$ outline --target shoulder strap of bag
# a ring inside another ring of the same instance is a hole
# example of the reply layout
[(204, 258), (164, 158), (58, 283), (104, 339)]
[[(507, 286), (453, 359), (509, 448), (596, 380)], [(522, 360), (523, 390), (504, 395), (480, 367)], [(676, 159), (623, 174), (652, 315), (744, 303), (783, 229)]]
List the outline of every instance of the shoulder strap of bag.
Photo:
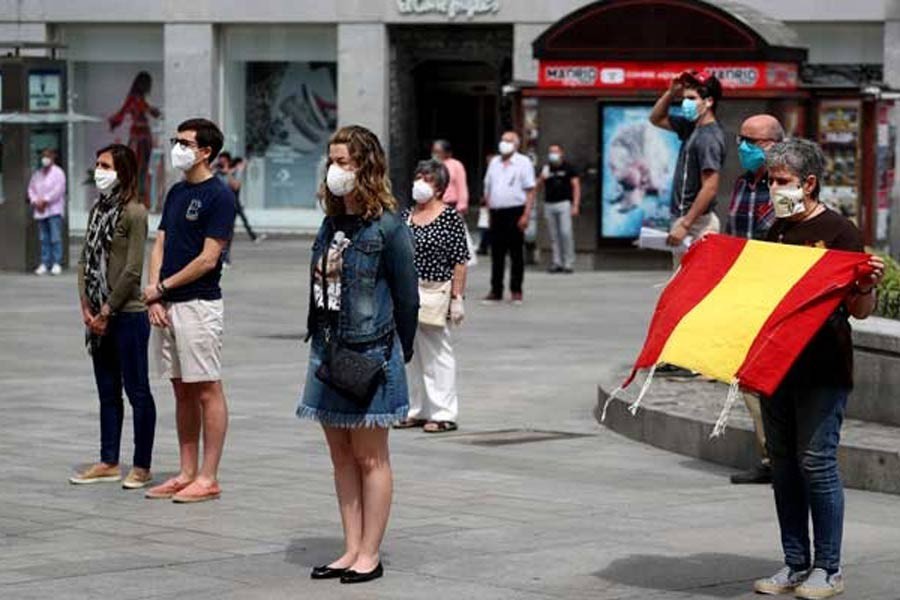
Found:
[(328, 259), (332, 242), (335, 233), (329, 228), (324, 240), (321, 262), (322, 292), (323, 300), (323, 308), (325, 313), (326, 319), (325, 335), (326, 343), (331, 341), (332, 337), (337, 338), (339, 330), (339, 314), (334, 316), (329, 308), (329, 286), (327, 273)]

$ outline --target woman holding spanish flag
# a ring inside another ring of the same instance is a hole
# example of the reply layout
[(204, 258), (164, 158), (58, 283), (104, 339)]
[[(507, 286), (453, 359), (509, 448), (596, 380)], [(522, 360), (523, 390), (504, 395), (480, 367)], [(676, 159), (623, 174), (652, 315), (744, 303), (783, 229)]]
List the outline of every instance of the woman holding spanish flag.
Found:
[[(844, 301), (812, 338), (773, 394), (761, 400), (768, 451), (772, 461), (774, 493), (786, 565), (773, 576), (754, 582), (755, 591), (766, 594), (794, 593), (798, 598), (828, 598), (843, 592), (844, 584), (840, 564), (844, 507), (844, 496), (837, 460), (840, 432), (848, 397), (852, 387), (853, 353), (849, 317), (864, 319), (872, 313), (876, 304), (876, 287), (883, 276), (884, 262), (873, 256)], [(767, 235), (770, 242), (858, 252), (864, 251), (861, 234), (850, 221), (825, 206), (818, 198), (825, 167), (824, 155), (815, 143), (800, 139), (792, 139), (773, 146), (767, 153), (768, 178), (776, 221)], [(810, 551), (809, 521), (811, 514), (814, 552)]]

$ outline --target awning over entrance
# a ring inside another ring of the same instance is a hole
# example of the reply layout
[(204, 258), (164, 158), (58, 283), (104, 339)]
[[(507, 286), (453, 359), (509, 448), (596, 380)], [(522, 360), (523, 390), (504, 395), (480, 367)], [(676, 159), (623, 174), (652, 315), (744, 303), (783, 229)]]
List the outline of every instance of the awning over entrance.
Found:
[(533, 55), (540, 61), (538, 88), (602, 91), (663, 89), (673, 76), (686, 69), (705, 69), (715, 73), (726, 89), (753, 93), (768, 90), (794, 91), (799, 85), (799, 67), (807, 59), (807, 49), (800, 47), (796, 34), (784, 24), (742, 4), (731, 2), (719, 2), (715, 5), (699, 0), (600, 0), (568, 15), (553, 25), (533, 42)]

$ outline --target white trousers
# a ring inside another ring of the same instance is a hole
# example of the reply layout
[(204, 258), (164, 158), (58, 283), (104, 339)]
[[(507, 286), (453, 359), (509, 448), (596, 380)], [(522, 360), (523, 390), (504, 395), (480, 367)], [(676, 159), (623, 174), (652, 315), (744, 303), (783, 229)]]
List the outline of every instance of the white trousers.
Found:
[(423, 419), (435, 421), (456, 421), (458, 416), (458, 399), (456, 387), (456, 366), (449, 328), (427, 325), (419, 323), (414, 342), (414, 355), (407, 367), (407, 374), (410, 397), (410, 408), (408, 416), (411, 419)]

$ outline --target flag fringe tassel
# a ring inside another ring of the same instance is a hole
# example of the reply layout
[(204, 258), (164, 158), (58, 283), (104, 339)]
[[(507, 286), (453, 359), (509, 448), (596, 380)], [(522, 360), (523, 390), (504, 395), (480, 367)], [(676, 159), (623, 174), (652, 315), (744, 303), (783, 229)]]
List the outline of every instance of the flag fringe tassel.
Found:
[(629, 412), (634, 416), (637, 412), (652, 383), (656, 369), (656, 364), (649, 371), (647, 377), (644, 382), (637, 398), (628, 408)]
[[(623, 384), (613, 390), (608, 396), (603, 406), (600, 418), (601, 423), (605, 422), (608, 409), (612, 402), (620, 396), (624, 390), (634, 379), (636, 372), (635, 370)], [(649, 371), (640, 391), (638, 397), (628, 408), (632, 415), (635, 415), (640, 404), (648, 391), (653, 379), (656, 369), (656, 364)]]
[(727, 422), (731, 412), (740, 395), (740, 384), (738, 379), (734, 379), (729, 388), (725, 403), (710, 435), (710, 439), (714, 439), (723, 435), (727, 427)]

